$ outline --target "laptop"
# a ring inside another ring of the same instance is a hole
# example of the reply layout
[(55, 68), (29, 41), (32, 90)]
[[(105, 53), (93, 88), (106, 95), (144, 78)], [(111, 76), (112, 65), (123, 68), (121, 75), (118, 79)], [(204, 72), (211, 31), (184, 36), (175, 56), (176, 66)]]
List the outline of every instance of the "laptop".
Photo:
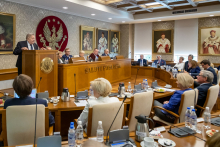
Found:
[[(30, 95), (30, 97), (35, 98), (36, 98), (36, 88), (32, 89), (32, 91)], [(15, 91), (14, 92), (14, 98), (20, 98)]]

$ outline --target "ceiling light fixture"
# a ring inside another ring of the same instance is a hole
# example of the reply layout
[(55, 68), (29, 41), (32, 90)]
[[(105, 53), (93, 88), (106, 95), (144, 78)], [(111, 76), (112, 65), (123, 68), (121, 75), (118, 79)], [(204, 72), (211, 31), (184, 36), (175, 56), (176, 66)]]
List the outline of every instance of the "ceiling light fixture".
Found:
[(110, 20), (113, 18), (108, 18)]
[(159, 5), (161, 3), (157, 2), (154, 2), (145, 4), (147, 6), (155, 5)]
[(93, 16), (95, 16), (95, 14), (90, 14)]
[(209, 15), (211, 17), (215, 15)]
[(63, 9), (68, 9), (68, 7), (63, 7)]
[(160, 20), (159, 20), (157, 21), (162, 21)]

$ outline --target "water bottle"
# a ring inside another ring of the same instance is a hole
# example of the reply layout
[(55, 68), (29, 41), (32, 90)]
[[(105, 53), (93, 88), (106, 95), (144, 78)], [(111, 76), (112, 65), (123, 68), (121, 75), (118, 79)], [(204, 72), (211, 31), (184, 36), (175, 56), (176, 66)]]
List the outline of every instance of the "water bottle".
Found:
[(206, 107), (203, 117), (204, 117), (204, 127), (207, 129), (209, 129), (211, 125), (211, 115), (209, 109), (209, 107)]
[(131, 84), (132, 83), (128, 82), (128, 92), (131, 92)]
[(97, 135), (97, 141), (99, 142), (103, 142), (104, 132), (102, 125), (102, 121), (98, 121)]
[(145, 89), (147, 92), (148, 86), (148, 82), (146, 78), (145, 83)]
[(142, 90), (146, 89), (145, 88), (145, 79), (143, 79), (141, 86), (142, 84)]
[(187, 109), (185, 115), (185, 127), (191, 128), (190, 127), (190, 107), (187, 107)]
[(83, 131), (82, 122), (80, 121), (78, 121), (78, 125), (76, 131), (76, 147), (82, 147), (83, 139)]
[(191, 124), (191, 129), (197, 131), (197, 116), (195, 112), (195, 109), (192, 109), (192, 112), (190, 116)]
[(71, 125), (68, 133), (68, 143), (69, 147), (74, 147), (75, 145), (75, 132), (74, 125)]
[(192, 113), (192, 109), (194, 109), (194, 106), (191, 106), (190, 109), (190, 115)]
[[(70, 122), (70, 126), (73, 125), (74, 127), (74, 122)], [(70, 131), (70, 128), (69, 129)]]

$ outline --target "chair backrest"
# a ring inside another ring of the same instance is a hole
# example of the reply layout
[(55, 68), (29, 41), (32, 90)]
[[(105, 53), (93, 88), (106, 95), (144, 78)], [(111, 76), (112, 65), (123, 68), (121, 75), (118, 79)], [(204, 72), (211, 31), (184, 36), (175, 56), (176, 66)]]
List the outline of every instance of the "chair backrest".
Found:
[[(208, 90), (208, 91), (205, 103), (204, 102), (203, 108), (209, 107), (209, 111), (211, 112), (213, 107), (214, 107), (215, 104), (217, 100), (219, 92), (219, 85), (214, 85), (216, 86), (211, 86)], [(206, 111), (203, 111), (201, 116), (203, 116), (203, 113)]]
[[(107, 132), (113, 120), (116, 115), (117, 111), (118, 111), (120, 106), (122, 102), (113, 102), (115, 103), (99, 104), (95, 105), (91, 108), (89, 108), (88, 123), (87, 131), (87, 135), (88, 137), (92, 136), (96, 136), (96, 133), (98, 125), (98, 121), (102, 121), (102, 125), (104, 130), (104, 136), (108, 135), (107, 134)], [(115, 120), (114, 124), (112, 126), (111, 130), (121, 129), (122, 127), (123, 118), (124, 112), (124, 105), (122, 105), (122, 106), (118, 114), (118, 115)]]
[(134, 94), (134, 95), (131, 99), (130, 108), (128, 109), (130, 109), (128, 117), (129, 121), (128, 124), (130, 133), (131, 131), (135, 131), (135, 126), (137, 122), (137, 119), (136, 121), (135, 116), (137, 116), (141, 114), (146, 115), (144, 116), (149, 116), (152, 109), (153, 101), (153, 92), (151, 91), (147, 92), (139, 93)]
[[(185, 114), (187, 107), (194, 106), (194, 108), (197, 103), (198, 97), (198, 89), (193, 89), (195, 90), (189, 90), (184, 92), (181, 97), (181, 101), (178, 113), (179, 113), (180, 118), (179, 118), (180, 120), (180, 123), (185, 121)], [(179, 123), (179, 122), (175, 122), (175, 123)], [(196, 100), (195, 98), (196, 95)]]
[[(6, 112), (6, 121), (7, 127), (6, 125), (7, 130), (6, 131), (7, 136), (8, 146), (20, 145), (25, 144), (33, 144), (34, 140), (35, 123), (35, 119), (36, 105), (22, 105), (18, 106), (11, 106), (7, 107)], [(43, 105), (39, 105), (38, 103), (37, 108), (37, 118), (36, 135), (36, 139), (39, 137), (44, 137), (45, 135), (45, 106)], [(49, 115), (48, 117), (48, 122), (49, 120)], [(48, 126), (49, 128), (49, 123)]]

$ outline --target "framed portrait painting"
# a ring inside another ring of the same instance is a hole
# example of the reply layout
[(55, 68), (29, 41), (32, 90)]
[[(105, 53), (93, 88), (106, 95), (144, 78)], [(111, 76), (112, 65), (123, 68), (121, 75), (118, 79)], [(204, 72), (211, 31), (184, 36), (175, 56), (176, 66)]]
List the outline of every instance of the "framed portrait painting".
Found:
[(172, 54), (173, 52), (173, 30), (153, 30), (152, 35), (152, 53), (165, 54)]
[(199, 44), (198, 43), (199, 50), (198, 48), (199, 55), (215, 55), (220, 56), (220, 27), (215, 27), (213, 28), (200, 28), (199, 31), (199, 42), (198, 40)]
[(2, 13), (0, 13), (0, 54), (12, 54), (13, 52), (13, 50), (15, 46), (15, 37), (16, 19), (14, 14)]
[(112, 30), (110, 32), (110, 42), (109, 40), (110, 47), (109, 51), (112, 53), (120, 53), (120, 31), (116, 31)]
[(109, 31), (105, 29), (103, 29), (97, 28), (97, 33), (96, 33), (97, 35), (96, 46), (101, 54), (103, 54), (105, 49), (109, 49)]
[(80, 26), (80, 50), (82, 50), (86, 52), (86, 53), (90, 53), (94, 51), (93, 50), (95, 47), (95, 29), (94, 27), (84, 26)]

